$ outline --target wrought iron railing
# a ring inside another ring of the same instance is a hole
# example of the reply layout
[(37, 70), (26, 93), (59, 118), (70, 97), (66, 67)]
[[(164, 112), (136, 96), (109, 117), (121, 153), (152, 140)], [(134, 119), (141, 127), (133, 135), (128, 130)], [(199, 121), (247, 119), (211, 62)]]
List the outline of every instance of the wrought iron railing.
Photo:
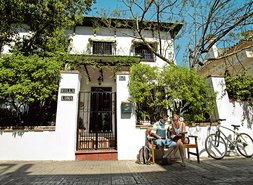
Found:
[(77, 150), (94, 150), (113, 149), (117, 149), (117, 136), (116, 129), (117, 131), (116, 116), (116, 101), (115, 103), (116, 97), (116, 93), (109, 91), (93, 91), (89, 92), (80, 92), (79, 99), (79, 108), (77, 138)]

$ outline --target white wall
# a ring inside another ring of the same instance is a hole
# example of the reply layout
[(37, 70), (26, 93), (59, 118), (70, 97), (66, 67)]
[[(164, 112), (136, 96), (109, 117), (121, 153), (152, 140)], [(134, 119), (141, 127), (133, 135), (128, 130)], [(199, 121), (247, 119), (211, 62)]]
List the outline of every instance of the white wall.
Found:
[(118, 155), (118, 159), (121, 160), (135, 160), (139, 150), (141, 146), (145, 144), (145, 130), (143, 129), (136, 128), (136, 120), (134, 114), (128, 115), (127, 114), (123, 115), (121, 113), (121, 104), (123, 101), (127, 101), (129, 97), (129, 92), (128, 88), (129, 76), (127, 72), (123, 72), (121, 73), (117, 73), (116, 83), (117, 95), (117, 137)]
[[(0, 131), (0, 160), (75, 160), (76, 140), (76, 129), (78, 105), (78, 94), (80, 86), (79, 72), (75, 72), (63, 72), (59, 90), (58, 105), (55, 131), (45, 131), (41, 132), (33, 131)], [(128, 100), (129, 96), (128, 86), (129, 80), (129, 76), (128, 72), (121, 72), (116, 75), (117, 107), (117, 135), (118, 157), (119, 160), (136, 160), (136, 156), (141, 146), (145, 144), (145, 129), (143, 129), (136, 127), (136, 120), (134, 114), (126, 115), (121, 114), (121, 103)], [(249, 134), (253, 137), (252, 124), (252, 118), (253, 112), (251, 107), (247, 107), (239, 102), (233, 103), (228, 102), (228, 98), (224, 94), (224, 79), (220, 77), (212, 77), (211, 80), (215, 90), (218, 91), (217, 102), (217, 110), (218, 108), (220, 118), (228, 119), (223, 124), (229, 127), (231, 123), (243, 125), (240, 130)], [(191, 135), (197, 135), (198, 139), (200, 155), (201, 157), (205, 157), (208, 155), (205, 151), (205, 138), (210, 133), (215, 132), (216, 127), (205, 126), (207, 127), (196, 126), (188, 128), (188, 133)], [(61, 93), (61, 88), (71, 88), (75, 89), (75, 94)], [(61, 96), (73, 96), (73, 101), (62, 101)]]
[[(90, 40), (101, 41), (115, 41), (116, 45), (116, 50), (115, 55), (128, 56), (134, 56), (133, 38), (134, 32), (130, 29), (117, 29), (115, 33), (113, 30), (107, 29), (99, 29), (96, 34), (93, 33), (93, 29), (90, 27), (78, 26), (80, 27), (76, 27), (75, 34), (72, 30), (68, 30), (67, 33), (72, 38), (70, 53), (73, 54), (92, 54), (92, 48)], [(162, 47), (163, 55), (175, 62), (174, 49), (174, 45), (169, 33), (162, 33), (162, 38), (161, 42), (163, 43), (163, 49)], [(155, 56), (155, 62), (145, 62), (152, 66), (157, 66), (164, 67), (167, 63)], [(152, 41), (157, 40), (151, 33), (150, 31), (146, 31), (144, 34), (148, 40), (148, 41)]]
[[(60, 84), (58, 96), (57, 116), (56, 121), (56, 127), (55, 131), (25, 131), (21, 130), (17, 131), (7, 131), (9, 132), (1, 131), (0, 134), (0, 160), (75, 160), (76, 134), (77, 113), (78, 109), (78, 94), (80, 85), (79, 76), (79, 72), (62, 72), (62, 78)], [(66, 94), (60, 93), (60, 88), (71, 88), (75, 89), (75, 94)], [(73, 101), (61, 101), (61, 97), (66, 95), (67, 96), (73, 96)]]
[[(205, 140), (206, 138), (210, 133), (214, 133), (216, 131), (216, 127), (215, 126), (209, 127), (211, 126), (198, 126), (194, 127), (187, 127), (188, 135), (198, 136), (198, 145), (200, 157), (207, 157), (208, 155), (205, 150)], [(193, 143), (195, 143), (194, 142), (193, 138), (189, 138), (191, 139), (190, 142)], [(190, 149), (190, 151), (197, 151), (194, 149)], [(190, 157), (195, 157), (191, 155)]]
[[(227, 128), (233, 129), (232, 124), (236, 125), (240, 125), (239, 132), (243, 132), (249, 134), (253, 139), (253, 131), (252, 127), (253, 121), (253, 108), (246, 103), (244, 102), (230, 102), (227, 92), (224, 90), (226, 89), (225, 82), (224, 78), (219, 76), (212, 76), (214, 77), (210, 77), (210, 80), (212, 85), (215, 92), (217, 92), (216, 103), (218, 116), (217, 117), (221, 119), (225, 119), (227, 120), (221, 122), (222, 126), (229, 127)], [(207, 154), (205, 150), (205, 140), (207, 136), (211, 133), (213, 133), (217, 130), (215, 126), (209, 127), (211, 126), (195, 126), (197, 127), (192, 127), (188, 128), (188, 133), (191, 135), (196, 135), (198, 136), (198, 140), (200, 155), (202, 157), (207, 157)], [(229, 136), (230, 134), (233, 138), (233, 134), (229, 131), (223, 129), (224, 133)]]
[(227, 119), (221, 123), (225, 126), (232, 128), (234, 128), (230, 126), (233, 124), (236, 125), (240, 125), (239, 131), (241, 132), (245, 132), (249, 134), (253, 137), (253, 128), (252, 130), (253, 122), (253, 108), (246, 102), (239, 102), (241, 101), (236, 102), (232, 102), (229, 100), (227, 92), (225, 90), (226, 87), (224, 78), (219, 76), (217, 77), (211, 77), (212, 84), (215, 92), (217, 92), (216, 104), (217, 104), (218, 117), (222, 119)]

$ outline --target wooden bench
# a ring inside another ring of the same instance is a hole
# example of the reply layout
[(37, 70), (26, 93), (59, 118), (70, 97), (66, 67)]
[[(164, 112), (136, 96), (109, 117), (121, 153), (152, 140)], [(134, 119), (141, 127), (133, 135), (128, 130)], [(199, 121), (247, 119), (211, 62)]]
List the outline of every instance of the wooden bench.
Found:
[[(194, 136), (190, 135), (188, 137), (189, 143), (187, 144), (183, 144), (184, 148), (187, 149), (187, 154), (189, 161), (190, 159), (190, 155), (193, 155), (197, 157), (197, 160), (199, 164), (200, 162), (198, 146), (198, 136)], [(152, 162), (155, 163), (155, 151), (156, 147), (155, 142), (155, 138), (150, 135), (150, 133), (151, 129), (149, 129), (151, 128), (147, 129), (146, 133), (147, 135), (147, 139), (150, 144), (151, 144), (152, 158)], [(190, 148), (195, 148), (196, 150), (195, 152), (191, 151), (190, 152)], [(190, 143), (191, 139), (192, 140), (191, 138), (194, 138), (194, 143)], [(164, 149), (165, 148), (161, 149), (164, 150)]]

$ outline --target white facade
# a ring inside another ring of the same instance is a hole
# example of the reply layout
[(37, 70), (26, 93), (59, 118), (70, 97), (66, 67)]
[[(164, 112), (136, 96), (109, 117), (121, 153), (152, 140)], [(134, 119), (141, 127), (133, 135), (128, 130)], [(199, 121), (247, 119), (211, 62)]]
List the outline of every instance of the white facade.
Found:
[[(80, 84), (80, 74), (77, 72), (62, 72), (62, 78), (59, 89), (67, 88), (71, 88), (75, 89), (75, 94), (66, 94), (59, 92), (56, 126), (55, 131), (25, 131), (21, 130), (17, 131), (1, 131), (0, 138), (0, 160), (75, 160), (77, 119), (78, 99), (77, 93), (78, 95)], [(135, 160), (141, 146), (145, 144), (145, 128), (136, 127), (135, 115), (133, 114), (129, 117), (124, 117), (121, 113), (120, 106), (123, 101), (127, 100), (129, 94), (127, 86), (129, 79), (128, 72), (121, 72), (117, 74), (116, 81), (116, 89), (118, 94), (117, 99), (117, 133), (118, 155), (118, 160)], [(253, 110), (249, 107), (245, 112), (245, 106), (238, 103), (235, 104), (228, 101), (226, 93), (224, 95), (224, 79), (221, 77), (212, 77), (211, 79), (214, 89), (218, 92), (217, 101), (217, 107), (220, 118), (227, 119), (222, 124), (229, 127), (233, 124), (243, 125), (239, 128), (241, 132), (245, 132), (252, 136), (253, 136), (252, 122), (253, 116)], [(191, 135), (197, 135), (198, 139), (200, 155), (202, 157), (207, 157), (207, 153), (205, 151), (205, 139), (208, 134), (215, 132), (216, 128), (215, 126), (197, 126), (193, 127), (189, 127), (187, 132)], [(73, 96), (73, 101), (62, 101), (62, 96)], [(124, 81), (119, 80), (123, 75), (126, 80)]]
[[(134, 44), (138, 42), (143, 42), (139, 39), (135, 39), (135, 34), (132, 30), (120, 28), (115, 31), (111, 29), (106, 29), (100, 28), (94, 35), (94, 31), (92, 27), (79, 26), (74, 29), (76, 30), (68, 30), (67, 33), (72, 40), (70, 48), (70, 54), (92, 54), (92, 41), (103, 42), (110, 42), (114, 43), (113, 51), (113, 55), (120, 56), (135, 56), (134, 48)], [(169, 33), (161, 33), (161, 37), (162, 49), (163, 55), (175, 63), (174, 48), (174, 44), (172, 39)], [(144, 34), (147, 42), (152, 43), (157, 46), (157, 50), (159, 50), (159, 41), (157, 37), (152, 35), (150, 31), (145, 31)], [(155, 57), (154, 62), (147, 62), (143, 61), (143, 63), (146, 63), (152, 66), (157, 65), (155, 66), (164, 67), (167, 63), (159, 58), (160, 57)]]
[[(209, 78), (210, 81), (213, 88), (216, 93), (217, 91), (216, 103), (217, 113), (217, 117), (221, 119), (225, 119), (226, 120), (221, 122), (222, 126), (228, 127), (228, 128), (232, 129), (234, 128), (230, 125), (240, 125), (239, 130), (239, 132), (243, 132), (249, 134), (253, 139), (253, 110), (252, 106), (249, 106), (249, 104), (244, 102), (230, 102), (227, 92), (224, 90), (226, 89), (225, 82), (224, 78), (220, 76), (214, 76)], [(198, 137), (199, 149), (201, 158), (202, 157), (207, 157), (207, 154), (205, 150), (205, 140), (207, 136), (211, 133), (214, 133), (216, 130), (216, 126), (194, 126), (196, 127), (192, 127), (188, 128), (188, 133), (191, 135), (197, 135)], [(230, 131), (222, 129), (227, 136), (231, 136), (233, 139), (233, 135)], [(231, 155), (236, 155), (236, 153), (232, 153)]]
[[(34, 130), (24, 130), (2, 131), (0, 133), (0, 160), (75, 160), (76, 138), (78, 102), (78, 94), (80, 86), (79, 72), (63, 72), (59, 90), (58, 101), (56, 124), (55, 130), (42, 131)], [(75, 93), (71, 94), (64, 94), (59, 91), (63, 88), (70, 88), (75, 89)], [(73, 96), (73, 101), (61, 101), (62, 96)]]
[[(127, 116), (121, 113), (121, 103), (129, 100), (129, 92), (128, 88), (129, 78), (129, 69), (122, 68), (122, 71), (117, 72), (115, 77), (109, 69), (103, 69), (103, 81), (99, 84), (97, 78), (101, 75), (98, 69), (87, 66), (88, 74), (82, 65), (79, 71), (62, 72), (62, 77), (59, 88), (56, 124), (55, 130), (51, 131), (25, 131), (21, 130), (17, 131), (0, 131), (0, 160), (75, 160), (75, 154), (76, 150), (78, 113), (79, 109), (78, 104), (83, 101), (84, 96), (78, 96), (80, 92), (90, 91), (92, 87), (110, 87), (112, 91), (117, 93), (114, 106), (116, 106), (116, 121), (113, 125), (117, 124), (117, 144), (118, 160), (136, 160), (136, 156), (141, 146), (145, 144), (146, 138), (145, 136), (146, 128), (137, 127), (134, 112)], [(109, 42), (113, 43), (113, 55), (126, 56), (134, 56), (134, 44), (141, 41), (133, 38), (134, 34), (132, 30), (120, 28), (116, 30), (104, 29), (98, 29), (95, 34), (92, 27), (79, 26), (73, 31), (69, 30), (68, 33), (72, 40), (70, 51), (71, 54), (92, 54), (92, 42)], [(252, 122), (253, 109), (248, 109), (249, 115), (249, 120), (245, 120), (245, 112), (240, 104), (231, 104), (224, 92), (224, 83), (222, 86), (222, 78), (215, 78), (211, 78), (214, 89), (219, 92), (217, 99), (217, 107), (220, 117), (227, 119), (227, 123), (244, 124), (244, 130), (252, 136), (252, 128), (245, 127)], [(204, 147), (204, 142), (208, 133), (215, 131), (215, 128), (197, 126), (189, 129), (189, 134), (198, 135), (200, 152), (201, 156), (207, 156)], [(173, 41), (169, 34), (162, 34), (162, 42), (168, 50), (162, 49), (168, 58), (174, 61)], [(156, 56), (154, 62), (145, 62), (153, 66), (163, 67), (167, 64)], [(148, 42), (158, 44), (157, 40), (153, 34), (147, 31), (145, 34)], [(68, 92), (61, 91), (64, 89), (74, 89), (74, 91)], [(80, 118), (85, 119), (84, 115)], [(159, 49), (159, 44), (156, 48)]]
[[(128, 87), (129, 77), (129, 68), (122, 68), (123, 72), (118, 72), (116, 76), (108, 69), (103, 69), (103, 79), (101, 84), (98, 84), (98, 77), (101, 75), (98, 69), (91, 66), (87, 66), (88, 74), (84, 66), (80, 66), (79, 72), (63, 72), (60, 84), (58, 98), (56, 122), (55, 130), (41, 131), (29, 130), (17, 130), (1, 131), (0, 140), (0, 160), (75, 160), (75, 155), (77, 142), (78, 103), (83, 101), (85, 97), (82, 94), (79, 99), (79, 92), (84, 92), (91, 91), (91, 87), (111, 87), (112, 91), (117, 93), (116, 105), (117, 127), (117, 151), (119, 160), (127, 160), (136, 159), (136, 155), (139, 149), (145, 143), (145, 129), (136, 128), (136, 122), (134, 114), (126, 118), (122, 116), (120, 108), (123, 101), (127, 101), (129, 97)], [(112, 56), (135, 56), (135, 45), (143, 42), (139, 39), (136, 39), (136, 34), (130, 29), (123, 28), (111, 29), (100, 28), (94, 32), (94, 28), (90, 26), (79, 26), (72, 30), (66, 32), (71, 39), (71, 45), (69, 49), (70, 54), (77, 54), (92, 55), (93, 47), (92, 42), (108, 42), (113, 43)], [(164, 45), (161, 49), (156, 35), (150, 31), (144, 31), (146, 41), (154, 46), (158, 50), (162, 50), (164, 56), (175, 63), (173, 40), (169, 32), (162, 32), (160, 42)], [(168, 64), (159, 58), (154, 56), (154, 61), (141, 61), (152, 66), (157, 66), (162, 67)], [(74, 94), (63, 94), (60, 89), (75, 89)], [(31, 33), (22, 31), (18, 36), (21, 38)], [(9, 47), (5, 45), (3, 53), (9, 53)], [(123, 74), (125, 81), (119, 80)], [(85, 119), (85, 117), (79, 114), (79, 118)], [(71, 96), (71, 101), (66, 101)], [(116, 123), (112, 122), (114, 128)]]

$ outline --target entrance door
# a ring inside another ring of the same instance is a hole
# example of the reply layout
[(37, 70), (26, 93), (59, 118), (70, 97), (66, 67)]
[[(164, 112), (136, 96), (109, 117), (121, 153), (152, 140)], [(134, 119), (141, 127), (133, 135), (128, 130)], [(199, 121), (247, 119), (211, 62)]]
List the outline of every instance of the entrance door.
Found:
[(117, 133), (116, 112), (115, 114), (116, 106), (115, 108), (116, 93), (112, 91), (112, 87), (92, 87), (90, 92), (80, 92), (80, 99), (79, 116), (77, 144), (77, 150), (90, 150), (113, 149), (113, 150), (117, 149)]
[(110, 87), (92, 87), (91, 90), (90, 115), (90, 123), (89, 132), (92, 133), (96, 132), (97, 133), (105, 133), (112, 132), (112, 88)]

